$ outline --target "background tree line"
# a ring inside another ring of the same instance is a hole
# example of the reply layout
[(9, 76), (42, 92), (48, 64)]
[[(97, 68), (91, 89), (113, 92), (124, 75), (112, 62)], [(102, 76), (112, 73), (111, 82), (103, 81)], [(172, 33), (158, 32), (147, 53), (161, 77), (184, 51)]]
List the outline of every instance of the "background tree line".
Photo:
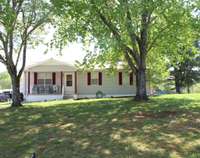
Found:
[(11, 82), (9, 74), (6, 72), (1, 72), (0, 75), (0, 90), (6, 89), (10, 89), (11, 87)]

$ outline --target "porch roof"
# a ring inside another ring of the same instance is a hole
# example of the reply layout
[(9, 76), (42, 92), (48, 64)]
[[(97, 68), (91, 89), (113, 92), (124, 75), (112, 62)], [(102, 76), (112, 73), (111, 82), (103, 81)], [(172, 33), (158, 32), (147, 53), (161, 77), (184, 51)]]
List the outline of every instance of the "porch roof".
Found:
[(50, 72), (65, 71), (75, 71), (77, 70), (76, 67), (68, 63), (54, 59), (55, 58), (52, 58), (48, 59), (44, 61), (35, 63), (35, 64), (30, 65), (25, 68), (25, 71), (30, 71), (45, 72)]

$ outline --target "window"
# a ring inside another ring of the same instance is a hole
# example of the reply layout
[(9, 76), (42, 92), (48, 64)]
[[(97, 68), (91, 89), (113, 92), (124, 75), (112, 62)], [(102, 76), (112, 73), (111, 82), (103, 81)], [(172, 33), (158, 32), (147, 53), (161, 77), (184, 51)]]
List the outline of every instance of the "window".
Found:
[(89, 72), (87, 74), (87, 85), (102, 85), (102, 72), (91, 72), (93, 73)]
[(52, 74), (50, 73), (38, 73), (37, 78), (37, 84), (40, 85), (51, 85), (52, 83)]
[(91, 79), (91, 84), (94, 85), (98, 85), (98, 72), (92, 72)]
[(72, 85), (72, 76), (73, 75), (70, 74), (66, 75), (66, 85), (67, 87), (71, 87)]

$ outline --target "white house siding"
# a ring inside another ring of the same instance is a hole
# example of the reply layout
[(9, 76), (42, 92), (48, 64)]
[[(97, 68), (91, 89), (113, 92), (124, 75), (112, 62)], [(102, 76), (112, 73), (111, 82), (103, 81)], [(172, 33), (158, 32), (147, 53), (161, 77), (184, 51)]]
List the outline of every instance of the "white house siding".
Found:
[[(20, 82), (20, 92), (24, 94), (24, 97), (27, 93), (28, 95), (28, 72), (23, 72)], [(31, 80), (31, 72), (30, 74), (30, 82), (34, 82), (32, 81)]]
[[(109, 75), (105, 72), (102, 72), (102, 85), (87, 85), (87, 72), (78, 72), (77, 75), (77, 88), (79, 97), (95, 97), (97, 91), (102, 91), (107, 97), (114, 96), (134, 96), (135, 94), (135, 77), (133, 77), (133, 85), (130, 85), (129, 80), (129, 74), (125, 72), (122, 73), (123, 84), (121, 85), (118, 84), (118, 72)], [(97, 71), (95, 72), (91, 72), (91, 76), (95, 75), (94, 74), (94, 73), (98, 73)]]

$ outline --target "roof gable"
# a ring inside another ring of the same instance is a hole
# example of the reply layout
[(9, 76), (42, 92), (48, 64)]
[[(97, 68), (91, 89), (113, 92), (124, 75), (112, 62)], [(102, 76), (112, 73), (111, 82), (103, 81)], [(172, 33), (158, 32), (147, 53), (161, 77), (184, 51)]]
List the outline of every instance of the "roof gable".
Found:
[(45, 60), (41, 62), (38, 62), (29, 66), (28, 65), (25, 69), (25, 71), (37, 69), (41, 67), (47, 67), (52, 68), (50, 67), (55, 67), (61, 70), (65, 70), (65, 68), (67, 68), (66, 70), (72, 70), (72, 71), (76, 70), (76, 67), (75, 66), (65, 62), (57, 60), (53, 58), (51, 58), (46, 60)]

